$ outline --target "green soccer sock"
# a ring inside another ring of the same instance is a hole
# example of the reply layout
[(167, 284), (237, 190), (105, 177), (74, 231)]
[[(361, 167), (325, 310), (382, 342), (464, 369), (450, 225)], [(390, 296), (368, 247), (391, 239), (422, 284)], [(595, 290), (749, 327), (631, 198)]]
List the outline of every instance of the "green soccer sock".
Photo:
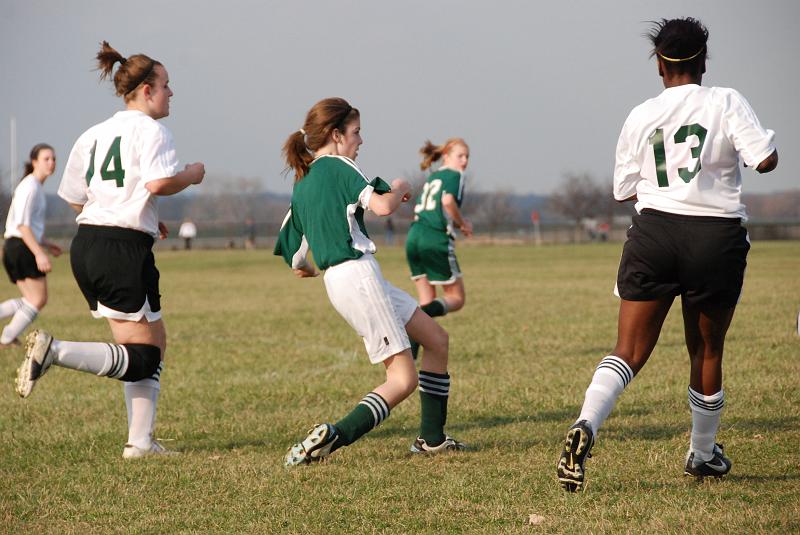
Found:
[(445, 316), (448, 312), (448, 307), (446, 301), (442, 298), (437, 298), (423, 306), (419, 307), (431, 317)]
[(429, 446), (439, 446), (445, 439), (444, 427), (447, 417), (447, 404), (449, 395), (450, 377), (447, 373), (441, 374), (425, 371), (419, 371), (419, 386), (421, 406), (421, 413), (420, 436)]
[(374, 392), (369, 392), (350, 413), (335, 424), (341, 438), (336, 444), (334, 450), (340, 447), (350, 445), (382, 422), (385, 418), (389, 416), (390, 409), (386, 401), (378, 394)]

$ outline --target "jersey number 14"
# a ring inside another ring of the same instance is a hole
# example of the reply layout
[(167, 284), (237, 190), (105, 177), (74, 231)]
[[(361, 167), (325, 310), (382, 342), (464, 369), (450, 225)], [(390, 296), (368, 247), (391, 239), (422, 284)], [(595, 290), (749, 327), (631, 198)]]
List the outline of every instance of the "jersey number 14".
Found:
[[(689, 183), (697, 174), (701, 168), (700, 156), (708, 130), (699, 124), (695, 123), (690, 125), (684, 125), (679, 128), (674, 135), (673, 139), (676, 144), (686, 142), (689, 136), (696, 136), (698, 142), (697, 146), (691, 147), (691, 154), (693, 158), (697, 160), (693, 170), (690, 171), (688, 167), (683, 167), (678, 169), (678, 173), (680, 177), (685, 183)], [(657, 179), (659, 187), (669, 187), (669, 179), (667, 173), (667, 166), (664, 142), (664, 133), (662, 128), (658, 128), (651, 135), (648, 140), (650, 145), (653, 145)]]
[[(117, 187), (124, 187), (125, 170), (122, 167), (120, 150), (121, 136), (116, 136), (107, 152), (102, 164), (100, 171), (102, 180), (115, 180)], [(90, 163), (85, 177), (88, 186), (92, 177), (94, 176), (95, 168), (95, 154), (97, 146), (96, 139), (90, 152)], [(110, 167), (113, 162), (113, 169)]]

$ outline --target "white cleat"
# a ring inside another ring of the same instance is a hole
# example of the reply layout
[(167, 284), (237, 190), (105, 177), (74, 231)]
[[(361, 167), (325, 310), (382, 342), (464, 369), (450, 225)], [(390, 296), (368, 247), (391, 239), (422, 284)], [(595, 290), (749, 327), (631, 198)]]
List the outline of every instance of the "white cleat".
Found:
[(36, 329), (27, 335), (26, 340), (26, 355), (23, 362), (17, 371), (17, 377), (15, 383), (15, 391), (23, 398), (28, 397), (32, 391), (37, 381), (47, 372), (53, 361), (55, 355), (49, 350), (53, 340), (53, 337), (44, 331)]
[(418, 437), (409, 449), (413, 453), (436, 454), (445, 452), (458, 451), (463, 451), (469, 448), (465, 444), (447, 435), (446, 434), (444, 442), (436, 446), (430, 446), (423, 438)]
[(122, 455), (123, 459), (132, 459), (153, 456), (174, 456), (179, 454), (179, 452), (169, 450), (163, 446), (158, 441), (153, 440), (149, 448), (140, 448), (131, 444), (125, 444)]

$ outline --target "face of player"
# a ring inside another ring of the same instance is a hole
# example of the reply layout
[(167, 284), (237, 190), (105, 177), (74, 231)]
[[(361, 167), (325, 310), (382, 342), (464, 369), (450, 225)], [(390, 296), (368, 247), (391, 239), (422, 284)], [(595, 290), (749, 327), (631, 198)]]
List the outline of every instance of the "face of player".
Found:
[(149, 99), (148, 103), (149, 115), (155, 120), (169, 116), (169, 111), (170, 97), (174, 95), (169, 86), (169, 80), (167, 70), (161, 65), (157, 65), (153, 68), (156, 73), (156, 77), (154, 82), (150, 89)]
[(469, 159), (469, 152), (468, 148), (460, 144), (454, 144), (451, 148), (444, 156), (443, 161), (444, 166), (455, 170), (463, 172), (467, 167)]
[(360, 122), (360, 118), (356, 118), (347, 124), (344, 133), (339, 133), (337, 141), (336, 140), (338, 154), (345, 156), (353, 160), (356, 159), (359, 147), (363, 142), (360, 132), (361, 127)]
[(42, 180), (45, 179), (54, 173), (56, 164), (56, 158), (52, 149), (43, 149), (38, 152), (37, 158), (31, 162), (33, 169), (33, 174)]

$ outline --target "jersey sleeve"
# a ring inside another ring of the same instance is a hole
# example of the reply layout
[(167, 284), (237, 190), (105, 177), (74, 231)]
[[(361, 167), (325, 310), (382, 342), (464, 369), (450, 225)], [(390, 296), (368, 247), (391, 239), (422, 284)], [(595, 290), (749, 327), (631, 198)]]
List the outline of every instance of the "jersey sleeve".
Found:
[(13, 218), (12, 224), (14, 229), (18, 229), (20, 225), (31, 227), (32, 223), (33, 208), (36, 191), (33, 185), (30, 181), (26, 181), (18, 187), (14, 194), (13, 203), (14, 203)]
[(57, 192), (60, 197), (70, 204), (85, 205), (88, 199), (87, 194), (88, 187), (85, 176), (87, 171), (87, 166), (86, 162), (91, 156), (90, 154), (91, 148), (85, 146), (84, 139), (84, 135), (76, 141), (71, 151)]
[(158, 179), (174, 177), (179, 171), (179, 165), (172, 135), (168, 129), (159, 123), (155, 123), (152, 131), (143, 132), (141, 141), (140, 164), (140, 170), (143, 184)]
[(453, 195), (458, 205), (460, 206), (462, 202), (463, 192), (463, 174), (457, 171), (449, 172), (443, 177), (442, 184), (442, 196), (446, 193)]
[[(370, 198), (375, 189), (372, 183), (358, 170), (349, 166), (341, 168), (344, 175), (342, 182), (348, 203), (354, 203), (366, 210), (368, 207)], [(384, 184), (386, 183), (380, 179), (375, 179)]]
[(309, 265), (308, 257), (309, 249), (308, 243), (301, 228), (299, 228), (299, 223), (294, 216), (291, 207), (283, 221), (273, 253), (275, 256), (282, 256), (287, 264), (293, 269), (300, 269)]
[(613, 190), (614, 198), (618, 201), (622, 201), (631, 197), (637, 193), (636, 187), (641, 178), (641, 166), (637, 158), (636, 151), (636, 141), (633, 137), (631, 131), (632, 113), (627, 119), (623, 127), (618, 140), (616, 150), (613, 183)]
[(763, 129), (755, 113), (745, 98), (735, 90), (731, 89), (727, 96), (724, 115), (724, 126), (726, 135), (746, 164), (751, 167), (755, 168), (775, 150), (774, 139), (775, 135), (774, 131)]

